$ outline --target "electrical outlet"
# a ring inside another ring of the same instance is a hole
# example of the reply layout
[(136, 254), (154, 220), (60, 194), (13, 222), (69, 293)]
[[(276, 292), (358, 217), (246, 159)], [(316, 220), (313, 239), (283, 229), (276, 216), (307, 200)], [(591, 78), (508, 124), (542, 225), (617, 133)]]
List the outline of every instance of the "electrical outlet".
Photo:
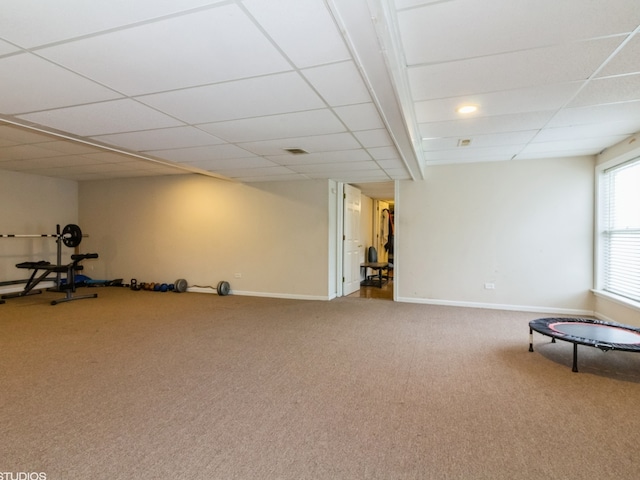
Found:
[(495, 284), (493, 283), (485, 283), (484, 286), (484, 288), (488, 290), (492, 290), (495, 289)]

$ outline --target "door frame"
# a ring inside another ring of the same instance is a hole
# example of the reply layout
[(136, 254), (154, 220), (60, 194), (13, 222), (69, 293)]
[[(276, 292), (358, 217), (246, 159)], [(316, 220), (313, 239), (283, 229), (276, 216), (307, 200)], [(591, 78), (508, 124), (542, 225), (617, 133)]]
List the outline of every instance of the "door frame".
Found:
[[(332, 261), (335, 274), (335, 297), (340, 297), (344, 296), (343, 283), (343, 248), (344, 226), (344, 199), (343, 194), (345, 182), (337, 182), (332, 185), (331, 192), (334, 196), (335, 200), (332, 207), (335, 224), (334, 223), (335, 242), (334, 257)], [(399, 229), (397, 224), (399, 205), (398, 192), (399, 182), (397, 179), (394, 186), (394, 214), (396, 221), (394, 234), (395, 238), (394, 250), (397, 251), (397, 244)], [(397, 301), (398, 286), (400, 278), (398, 264), (394, 256), (393, 301)]]

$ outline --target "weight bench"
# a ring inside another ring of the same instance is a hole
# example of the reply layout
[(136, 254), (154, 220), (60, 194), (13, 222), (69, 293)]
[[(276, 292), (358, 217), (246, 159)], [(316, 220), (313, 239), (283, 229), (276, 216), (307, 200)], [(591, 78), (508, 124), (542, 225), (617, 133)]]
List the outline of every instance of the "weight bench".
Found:
[(82, 270), (84, 266), (78, 265), (82, 260), (98, 258), (98, 253), (90, 253), (86, 254), (77, 254), (71, 255), (72, 262), (66, 265), (53, 265), (49, 262), (44, 261), (34, 262), (23, 262), (16, 265), (17, 268), (29, 269), (33, 271), (23, 290), (19, 292), (2, 295), (1, 299), (21, 297), (29, 295), (42, 293), (41, 290), (34, 290), (37, 285), (48, 277), (52, 273), (67, 273), (66, 283), (58, 282), (57, 291), (66, 291), (66, 296), (60, 299), (51, 301), (51, 305), (55, 305), (59, 303), (86, 298), (97, 298), (97, 293), (86, 295), (72, 295), (76, 290), (75, 273)]

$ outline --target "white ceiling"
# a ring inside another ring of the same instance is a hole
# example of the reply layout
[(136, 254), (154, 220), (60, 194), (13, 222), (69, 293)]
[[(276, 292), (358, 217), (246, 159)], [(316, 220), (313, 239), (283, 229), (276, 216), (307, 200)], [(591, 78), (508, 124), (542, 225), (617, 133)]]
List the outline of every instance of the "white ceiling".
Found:
[[(328, 178), (359, 185), (374, 198), (391, 198), (394, 180), (424, 178), (429, 165), (593, 155), (640, 130), (640, 3), (636, 0), (350, 0), (58, 0), (2, 0), (0, 34), (0, 169), (79, 180), (198, 172), (244, 182)], [(465, 102), (477, 105), (479, 110), (465, 118), (455, 110)], [(286, 149), (304, 149), (308, 154), (290, 154)], [(470, 140), (469, 146), (457, 146), (462, 139)]]

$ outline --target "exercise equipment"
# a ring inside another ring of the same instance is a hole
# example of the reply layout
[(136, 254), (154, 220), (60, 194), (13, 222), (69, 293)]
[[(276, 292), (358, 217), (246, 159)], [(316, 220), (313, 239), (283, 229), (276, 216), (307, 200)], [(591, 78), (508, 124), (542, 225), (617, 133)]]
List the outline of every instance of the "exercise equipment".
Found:
[(175, 283), (175, 291), (179, 293), (182, 293), (186, 291), (188, 286), (187, 281), (184, 279), (177, 279)]
[(71, 263), (64, 265), (54, 265), (49, 262), (44, 261), (32, 262), (23, 262), (16, 265), (17, 268), (21, 268), (33, 270), (31, 275), (22, 291), (8, 294), (2, 295), (1, 299), (21, 297), (29, 295), (41, 293), (41, 290), (34, 290), (37, 285), (42, 281), (51, 273), (66, 273), (67, 275), (65, 284), (59, 283), (56, 291), (65, 291), (65, 297), (51, 301), (51, 306), (60, 303), (79, 299), (92, 298), (99, 296), (95, 293), (88, 295), (72, 295), (76, 291), (75, 272), (83, 270), (83, 266), (79, 265), (82, 260), (99, 258), (97, 253), (89, 253), (87, 254), (75, 254), (71, 255)]
[(79, 246), (84, 235), (83, 234), (79, 226), (74, 224), (67, 224), (60, 232), (60, 225), (57, 225), (55, 234), (0, 234), (0, 238), (55, 238), (66, 246), (72, 248)]
[(170, 291), (177, 291), (176, 284), (170, 283), (156, 283), (152, 282), (150, 283), (142, 282), (138, 282), (136, 278), (132, 278), (130, 282), (130, 289), (136, 291), (145, 290), (165, 292)]
[(216, 290), (217, 294), (220, 296), (225, 296), (229, 294), (230, 292), (230, 284), (226, 281), (220, 281), (215, 288), (213, 286), (193, 285), (192, 286), (196, 288)]
[[(188, 288), (188, 284), (186, 279), (177, 279), (173, 284), (149, 282), (150, 283), (143, 282), (139, 282), (133, 277), (130, 282), (130, 288), (135, 291), (143, 290), (161, 292), (173, 291), (177, 293), (181, 293), (186, 292)], [(230, 293), (230, 284), (226, 281), (220, 281), (215, 288), (218, 295), (225, 296)], [(201, 287), (203, 286), (193, 285), (194, 287), (214, 289), (214, 286)]]
[(616, 350), (631, 352), (640, 352), (640, 328), (616, 323), (584, 318), (542, 318), (529, 322), (530, 334), (529, 352), (533, 352), (533, 331), (552, 338), (552, 344), (557, 339), (573, 343), (573, 361), (572, 372), (578, 372), (577, 359), (577, 345), (583, 345), (597, 348), (603, 351)]
[(217, 286), (217, 291), (218, 295), (223, 296), (225, 296), (229, 294), (230, 290), (230, 284), (226, 281), (220, 281)]
[[(79, 226), (73, 223), (70, 223), (60, 230), (60, 224), (56, 225), (56, 233), (52, 234), (42, 233), (44, 234), (0, 234), (0, 238), (56, 238), (56, 266), (61, 269), (50, 269), (38, 282), (42, 281), (52, 272), (56, 274), (55, 284), (57, 290), (61, 290), (62, 286), (61, 273), (65, 273), (64, 265), (62, 265), (62, 245), (71, 248), (75, 248), (79, 246), (83, 237), (87, 237), (88, 235), (83, 234)], [(24, 262), (24, 264), (37, 264), (42, 262)], [(17, 268), (28, 268), (26, 267), (20, 267), (18, 263)], [(30, 280), (33, 280), (33, 276)]]

